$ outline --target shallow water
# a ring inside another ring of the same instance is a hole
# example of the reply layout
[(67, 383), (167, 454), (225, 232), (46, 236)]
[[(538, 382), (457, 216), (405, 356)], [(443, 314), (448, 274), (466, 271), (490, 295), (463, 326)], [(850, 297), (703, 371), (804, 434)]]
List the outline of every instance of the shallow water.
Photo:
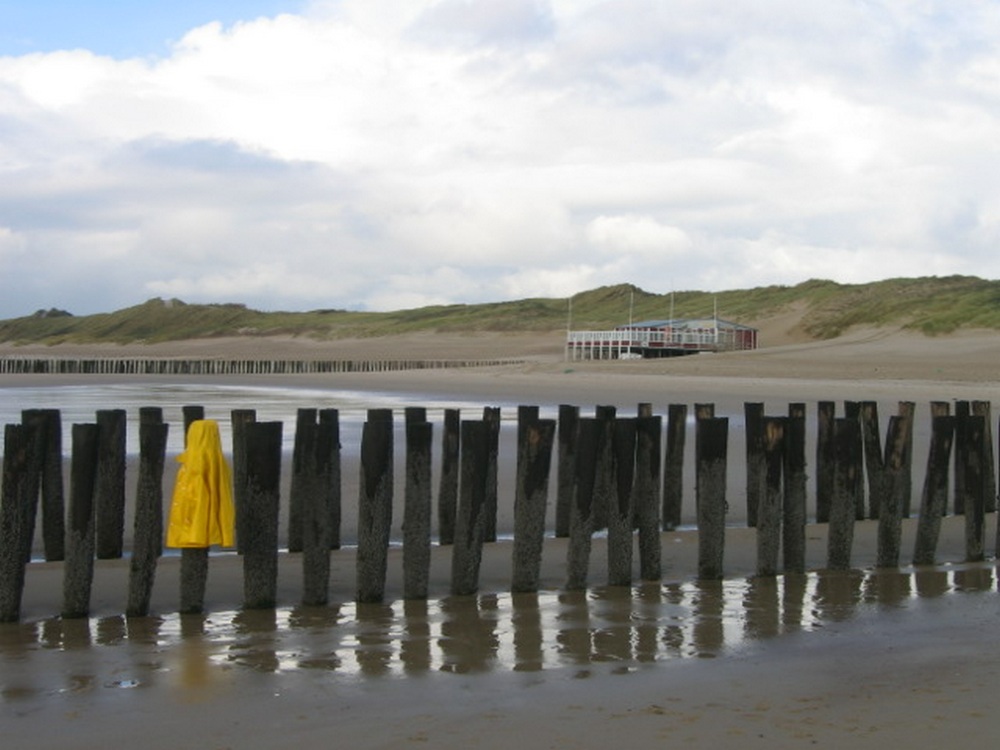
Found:
[(919, 609), (922, 600), (963, 597), (996, 589), (996, 572), (991, 565), (928, 568), (914, 572), (879, 571), (819, 572), (796, 576), (596, 588), (588, 592), (549, 592), (514, 595), (504, 593), (376, 605), (341, 604), (324, 607), (218, 612), (207, 615), (169, 615), (134, 618), (120, 616), (74, 620), (52, 619), (0, 626), (0, 701), (11, 705), (28, 698), (154, 687), (196, 690), (264, 674), (324, 674), (338, 680), (398, 679), (433, 673), (559, 672), (577, 678), (624, 673), (681, 660), (724, 657), (763, 639), (822, 630), (825, 626), (883, 608)]

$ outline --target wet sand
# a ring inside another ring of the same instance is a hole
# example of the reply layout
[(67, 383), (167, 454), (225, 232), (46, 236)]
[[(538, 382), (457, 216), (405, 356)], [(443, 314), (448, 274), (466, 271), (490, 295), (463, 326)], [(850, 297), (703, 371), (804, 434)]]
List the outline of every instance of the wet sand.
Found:
[[(212, 556), (206, 616), (193, 621), (175, 616), (178, 560), (165, 557), (157, 573), (153, 618), (130, 622), (121, 617), (127, 562), (97, 563), (92, 619), (74, 623), (51, 617), (62, 590), (59, 565), (31, 564), (22, 625), (0, 627), (0, 714), (10, 743), (35, 747), (100, 747), (139, 735), (148, 747), (309, 747), (331, 743), (373, 748), (428, 744), (444, 747), (604, 747), (630, 743), (681, 743), (720, 747), (882, 747), (888, 742), (920, 747), (988, 738), (993, 724), (992, 691), (1000, 665), (989, 644), (1000, 612), (994, 561), (995, 518), (987, 523), (988, 563), (874, 573), (874, 525), (859, 524), (852, 575), (824, 576), (825, 528), (809, 527), (810, 575), (801, 583), (782, 575), (760, 605), (750, 605), (755, 549), (753, 531), (733, 528), (727, 531), (726, 568), (731, 594), (715, 596), (693, 584), (696, 535), (691, 531), (663, 534), (663, 586), (635, 587), (622, 607), (608, 607), (600, 541), (591, 562), (592, 591), (583, 601), (559, 600), (566, 553), (561, 539), (545, 544), (543, 590), (534, 607), (516, 606), (504, 592), (509, 584), (510, 544), (489, 545), (482, 569), (481, 595), (459, 604), (446, 595), (448, 551), (437, 551), (432, 601), (409, 614), (399, 601), (399, 550), (392, 550), (388, 608), (364, 614), (350, 604), (354, 583), (349, 549), (334, 554), (333, 605), (323, 614), (296, 611), (299, 583), (298, 556), (282, 556), (278, 612), (262, 620), (241, 611), (241, 561), (232, 555)], [(883, 402), (998, 398), (998, 336), (982, 334), (930, 340), (878, 332), (830, 344), (781, 346), (748, 355), (719, 355), (664, 362), (567, 363), (537, 339), (526, 363), (515, 368), (252, 380), (256, 384), (458, 395), (489, 402), (615, 404), (625, 411), (646, 400), (661, 414), (668, 403), (710, 401), (736, 414), (745, 400), (762, 400), (776, 412), (792, 401), (874, 399)], [(948, 519), (939, 559), (956, 563), (964, 558), (961, 519)], [(464, 352), (501, 349), (495, 341), (464, 342)], [(532, 668), (516, 657), (518, 643), (542, 660)], [(414, 650), (430, 654), (421, 668), (406, 669)], [(524, 626), (524, 616), (541, 618), (543, 626)], [(39, 381), (6, 377), (1, 386)], [(730, 486), (731, 505), (740, 497), (741, 487)]]

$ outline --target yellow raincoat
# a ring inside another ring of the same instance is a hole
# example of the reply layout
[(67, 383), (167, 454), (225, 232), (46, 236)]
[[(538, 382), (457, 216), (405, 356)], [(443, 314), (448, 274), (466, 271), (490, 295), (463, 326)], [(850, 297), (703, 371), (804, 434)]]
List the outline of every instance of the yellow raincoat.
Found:
[(186, 450), (176, 458), (181, 464), (176, 480), (169, 517), (166, 546), (177, 548), (204, 548), (214, 545), (233, 546), (235, 514), (232, 496), (231, 471), (222, 451), (218, 422), (211, 420), (196, 420), (188, 428)]

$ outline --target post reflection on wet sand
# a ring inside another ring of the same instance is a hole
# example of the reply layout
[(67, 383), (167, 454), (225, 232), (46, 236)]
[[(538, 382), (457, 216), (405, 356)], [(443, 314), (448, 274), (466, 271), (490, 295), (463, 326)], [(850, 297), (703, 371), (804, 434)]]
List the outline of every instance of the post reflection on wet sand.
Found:
[[(498, 671), (537, 672), (564, 668), (577, 677), (631, 671), (649, 663), (718, 656), (751, 642), (809, 630), (854, 617), (861, 609), (882, 607), (905, 608), (921, 598), (968, 595), (997, 589), (995, 568), (982, 564), (909, 570), (837, 571), (731, 580), (640, 584), (634, 587), (596, 587), (591, 590), (447, 597), (436, 601), (409, 601), (383, 605), (346, 603), (327, 606), (133, 618), (54, 619), (0, 626), (0, 673), (6, 675), (0, 700), (14, 700), (33, 691), (80, 692), (99, 686), (124, 687), (159, 681), (186, 689), (218, 687), (242, 670), (269, 673), (315, 670), (364, 678), (401, 677), (438, 672), (470, 674)], [(67, 658), (72, 666), (49, 676), (60, 684), (40, 685), (30, 666), (45, 654)], [(104, 663), (115, 664), (113, 673), (101, 675)]]

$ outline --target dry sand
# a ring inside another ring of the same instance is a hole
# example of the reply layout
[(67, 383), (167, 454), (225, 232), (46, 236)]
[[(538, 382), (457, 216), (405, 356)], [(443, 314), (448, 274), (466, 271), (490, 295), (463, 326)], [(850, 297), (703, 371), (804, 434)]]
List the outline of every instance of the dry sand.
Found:
[[(280, 611), (262, 625), (240, 611), (240, 560), (232, 556), (212, 557), (206, 618), (193, 621), (175, 617), (176, 558), (161, 563), (154, 607), (160, 616), (139, 624), (120, 617), (127, 562), (98, 564), (93, 619), (77, 624), (50, 619), (62, 581), (58, 565), (31, 564), (23, 625), (0, 627), (0, 716), (13, 746), (97, 748), (138, 735), (147, 747), (397, 747), (411, 743), (447, 747), (604, 747), (623, 744), (691, 744), (715, 747), (883, 747), (888, 743), (920, 747), (985, 740), (997, 732), (991, 697), (1000, 666), (990, 644), (1000, 610), (992, 555), (995, 526), (991, 517), (987, 532), (989, 563), (873, 574), (874, 526), (859, 524), (854, 575), (823, 575), (824, 528), (810, 526), (810, 575), (801, 581), (783, 577), (773, 586), (753, 579), (754, 532), (733, 527), (727, 535), (727, 585), (718, 595), (693, 585), (695, 533), (663, 534), (664, 585), (636, 588), (624, 609), (607, 604), (618, 594), (602, 587), (602, 543), (595, 543), (591, 595), (581, 601), (561, 594), (566, 549), (557, 539), (545, 546), (544, 593), (526, 606), (504, 595), (510, 563), (509, 543), (489, 546), (472, 620), (459, 615), (439, 582), (424, 610), (410, 611), (397, 601), (374, 613), (353, 608), (350, 551), (335, 553), (331, 608), (324, 614), (297, 611), (298, 556), (282, 557)], [(792, 401), (874, 399), (890, 406), (896, 400), (998, 399), (999, 335), (980, 332), (936, 339), (871, 330), (822, 344), (787, 343), (756, 352), (653, 362), (569, 363), (562, 361), (560, 337), (499, 336), (347, 342), (326, 346), (305, 342), (215, 341), (209, 351), (235, 356), (309, 351), (323, 357), (368, 357), (391, 344), (393, 358), (511, 356), (527, 360), (517, 367), (347, 376), (255, 378), (249, 382), (451, 395), (492, 402), (614, 404), (625, 410), (647, 400), (662, 414), (667, 403), (709, 401), (738, 414), (744, 400), (762, 400), (776, 412)], [(940, 560), (963, 559), (961, 518), (946, 524)], [(399, 551), (392, 551), (389, 599), (398, 594)], [(448, 553), (437, 551), (435, 581), (447, 581)], [(0, 387), (40, 383), (37, 378), (2, 378)], [(188, 347), (161, 347), (146, 354), (182, 354)], [(517, 651), (535, 653), (543, 663), (532, 668)], [(903, 558), (912, 547), (912, 525), (908, 525)]]

